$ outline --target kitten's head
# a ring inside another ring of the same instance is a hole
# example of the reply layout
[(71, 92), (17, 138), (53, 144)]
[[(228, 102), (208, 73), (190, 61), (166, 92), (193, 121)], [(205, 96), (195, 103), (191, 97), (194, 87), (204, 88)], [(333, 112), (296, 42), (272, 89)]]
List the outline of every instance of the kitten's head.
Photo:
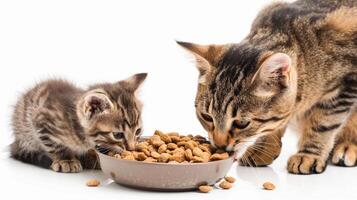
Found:
[(141, 115), (141, 110), (142, 106), (136, 95), (137, 90), (147, 76), (146, 72), (134, 75), (127, 79), (112, 84), (110, 83), (100, 84), (92, 86), (83, 96), (81, 96), (77, 104), (77, 115), (86, 135), (94, 145), (99, 145), (107, 149), (119, 151), (123, 148), (134, 150), (136, 142), (141, 133), (142, 128)]
[(198, 90), (195, 102), (196, 112), (198, 118), (204, 128), (208, 131), (211, 142), (215, 146), (232, 150), (237, 143), (253, 142), (259, 137), (270, 132), (279, 127), (286, 124), (290, 113), (295, 103), (297, 87), (296, 72), (291, 59), (287, 54), (259, 49), (248, 44), (212, 45), (200, 45), (182, 42), (177, 42), (194, 55), (196, 59), (199, 72), (199, 77)]

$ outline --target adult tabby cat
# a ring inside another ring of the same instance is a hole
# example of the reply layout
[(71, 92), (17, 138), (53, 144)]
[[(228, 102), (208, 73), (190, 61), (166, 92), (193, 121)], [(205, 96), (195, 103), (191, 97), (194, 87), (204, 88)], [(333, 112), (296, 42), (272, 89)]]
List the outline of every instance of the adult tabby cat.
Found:
[(145, 79), (148, 74), (143, 73), (134, 75), (128, 79), (114, 83), (107, 83), (94, 85), (85, 90), (80, 89), (66, 81), (60, 80), (48, 80), (37, 85), (22, 96), (15, 107), (13, 118), (13, 127), (15, 140), (11, 146), (11, 153), (13, 157), (19, 160), (52, 169), (58, 172), (78, 172), (85, 168), (94, 168), (96, 163), (96, 157), (87, 152), (91, 149), (98, 145), (106, 149), (111, 149), (117, 151), (121, 151), (121, 147), (131, 149), (135, 147), (136, 140), (141, 133), (141, 104), (136, 98), (135, 93), (138, 88)]
[(241, 42), (237, 44), (215, 45), (200, 45), (182, 42), (177, 42), (182, 46), (192, 52), (196, 59), (198, 68), (200, 72), (197, 97), (195, 102), (198, 118), (207, 131), (213, 144), (220, 147), (240, 149), (246, 144), (251, 145), (240, 160), (240, 164), (260, 166), (269, 164), (279, 155), (281, 147), (280, 140), (289, 121), (295, 121), (301, 135), (298, 152), (289, 159), (287, 168), (290, 173), (303, 174), (322, 173), (331, 154), (333, 164), (345, 166), (355, 166), (357, 158), (357, 110), (356, 106), (357, 96), (357, 1), (351, 0), (300, 0), (292, 3), (281, 2), (272, 4), (261, 11), (252, 26), (250, 34)]

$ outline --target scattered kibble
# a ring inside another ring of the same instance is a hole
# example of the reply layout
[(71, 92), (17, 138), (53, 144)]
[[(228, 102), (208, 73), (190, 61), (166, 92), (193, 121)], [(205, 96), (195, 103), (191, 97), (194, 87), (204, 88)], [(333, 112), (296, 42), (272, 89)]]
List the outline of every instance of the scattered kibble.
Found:
[(236, 179), (230, 176), (226, 176), (224, 179), (228, 182), (231, 183), (233, 183), (237, 180)]
[(227, 181), (222, 181), (219, 185), (220, 188), (228, 190), (229, 189), (232, 187), (232, 184)]
[(100, 185), (100, 182), (99, 181), (95, 179), (90, 179), (92, 180), (88, 180), (86, 184), (88, 187), (96, 187)]
[(266, 190), (274, 190), (276, 187), (273, 183), (269, 182), (265, 182), (263, 185), (263, 188)]
[(200, 192), (204, 193), (208, 193), (212, 191), (213, 187), (208, 185), (200, 185), (202, 186), (198, 186), (200, 187), (198, 188)]

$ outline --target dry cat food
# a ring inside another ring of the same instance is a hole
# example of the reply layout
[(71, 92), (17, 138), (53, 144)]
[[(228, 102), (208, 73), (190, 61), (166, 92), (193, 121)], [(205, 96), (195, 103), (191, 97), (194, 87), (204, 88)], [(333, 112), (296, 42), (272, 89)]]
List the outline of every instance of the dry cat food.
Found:
[(154, 135), (137, 144), (135, 151), (128, 151), (124, 150), (122, 153), (118, 154), (107, 153), (116, 158), (129, 160), (133, 160), (147, 162), (156, 162), (173, 164), (180, 163), (201, 163), (213, 161), (227, 159), (230, 153), (217, 149), (210, 145), (209, 141), (205, 138), (199, 135), (195, 136), (190, 135), (184, 136), (180, 135), (177, 133), (169, 133), (165, 134), (160, 131), (155, 131)]
[(266, 182), (263, 184), (263, 188), (266, 190), (274, 190), (276, 188), (274, 184), (270, 182)]
[(229, 189), (233, 186), (232, 185), (230, 182), (226, 181), (222, 181), (219, 185), (220, 188), (228, 190)]
[(228, 182), (230, 183), (234, 183), (236, 181), (235, 178), (234, 178), (230, 176), (226, 176), (224, 179)]
[(205, 193), (210, 193), (208, 192), (212, 191), (213, 187), (208, 185), (200, 185), (202, 186), (198, 186), (200, 187), (198, 188), (200, 192)]
[[(235, 183), (235, 178), (228, 176), (226, 176), (219, 184), (218, 186), (222, 189), (227, 190), (231, 189), (233, 185), (234, 181)], [(203, 193), (208, 193), (212, 191), (213, 189), (213, 187), (209, 185), (202, 185), (198, 187), (198, 190)]]
[(86, 184), (88, 187), (96, 187), (100, 185), (100, 182), (99, 181), (95, 179), (90, 179), (92, 180), (88, 180)]

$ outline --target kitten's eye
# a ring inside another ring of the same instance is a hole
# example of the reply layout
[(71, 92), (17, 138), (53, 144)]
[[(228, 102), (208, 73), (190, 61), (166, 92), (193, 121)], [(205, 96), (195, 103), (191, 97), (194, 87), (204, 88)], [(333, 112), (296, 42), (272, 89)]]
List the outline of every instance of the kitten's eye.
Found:
[(140, 128), (138, 129), (137, 129), (135, 134), (136, 136), (140, 135), (141, 131), (141, 128)]
[(209, 115), (204, 113), (201, 113), (202, 118), (206, 121), (209, 122), (213, 122), (213, 118)]
[(115, 132), (114, 134), (113, 132), (113, 137), (118, 140), (125, 138), (124, 137), (124, 133), (122, 132)]
[(234, 120), (233, 124), (232, 125), (232, 129), (238, 128), (236, 129), (242, 129), (240, 130), (247, 128), (249, 126), (250, 122), (245, 120)]

